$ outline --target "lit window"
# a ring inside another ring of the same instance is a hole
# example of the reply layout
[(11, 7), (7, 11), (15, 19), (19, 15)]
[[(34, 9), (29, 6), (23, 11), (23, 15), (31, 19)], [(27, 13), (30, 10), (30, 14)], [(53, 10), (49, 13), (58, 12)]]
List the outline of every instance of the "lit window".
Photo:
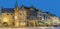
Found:
[(8, 20), (3, 20), (6, 21)]
[(6, 20), (3, 21), (7, 21), (7, 20), (6, 16), (4, 19)]
[(17, 16), (15, 16), (15, 19), (17, 19)]

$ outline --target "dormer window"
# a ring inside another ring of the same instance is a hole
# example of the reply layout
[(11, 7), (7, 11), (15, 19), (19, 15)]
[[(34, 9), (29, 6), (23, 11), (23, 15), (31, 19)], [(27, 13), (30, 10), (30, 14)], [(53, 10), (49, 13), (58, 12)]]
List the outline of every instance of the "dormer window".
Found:
[(7, 15), (9, 15), (8, 13)]
[(12, 13), (11, 15), (13, 15)]
[(30, 8), (30, 10), (34, 10), (34, 6), (32, 5)]

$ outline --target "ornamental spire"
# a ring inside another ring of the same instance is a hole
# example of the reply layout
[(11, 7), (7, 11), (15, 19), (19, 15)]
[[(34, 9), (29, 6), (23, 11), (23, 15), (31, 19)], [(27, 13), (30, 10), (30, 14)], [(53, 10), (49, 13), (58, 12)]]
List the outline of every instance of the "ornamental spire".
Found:
[(18, 8), (18, 5), (17, 0), (16, 0), (15, 7), (16, 8)]

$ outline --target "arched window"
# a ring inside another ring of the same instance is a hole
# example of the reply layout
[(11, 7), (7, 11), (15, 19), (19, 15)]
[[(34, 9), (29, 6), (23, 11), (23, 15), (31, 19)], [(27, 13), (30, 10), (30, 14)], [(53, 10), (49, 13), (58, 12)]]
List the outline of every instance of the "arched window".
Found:
[(48, 16), (45, 14), (43, 14), (43, 18), (47, 18)]

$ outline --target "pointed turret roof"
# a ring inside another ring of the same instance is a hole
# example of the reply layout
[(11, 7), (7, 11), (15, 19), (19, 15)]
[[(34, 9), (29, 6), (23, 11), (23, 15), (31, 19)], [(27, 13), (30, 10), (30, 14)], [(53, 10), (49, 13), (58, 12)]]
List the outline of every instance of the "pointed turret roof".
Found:
[(27, 9), (26, 10), (31, 8), (29, 7), (27, 7), (22, 4), (23, 5), (19, 8), (23, 9)]
[(22, 6), (19, 8), (24, 8), (25, 7), (22, 3)]
[(16, 8), (18, 8), (18, 4), (16, 0), (15, 7)]
[(36, 8), (32, 5), (30, 8), (30, 10), (36, 10)]

